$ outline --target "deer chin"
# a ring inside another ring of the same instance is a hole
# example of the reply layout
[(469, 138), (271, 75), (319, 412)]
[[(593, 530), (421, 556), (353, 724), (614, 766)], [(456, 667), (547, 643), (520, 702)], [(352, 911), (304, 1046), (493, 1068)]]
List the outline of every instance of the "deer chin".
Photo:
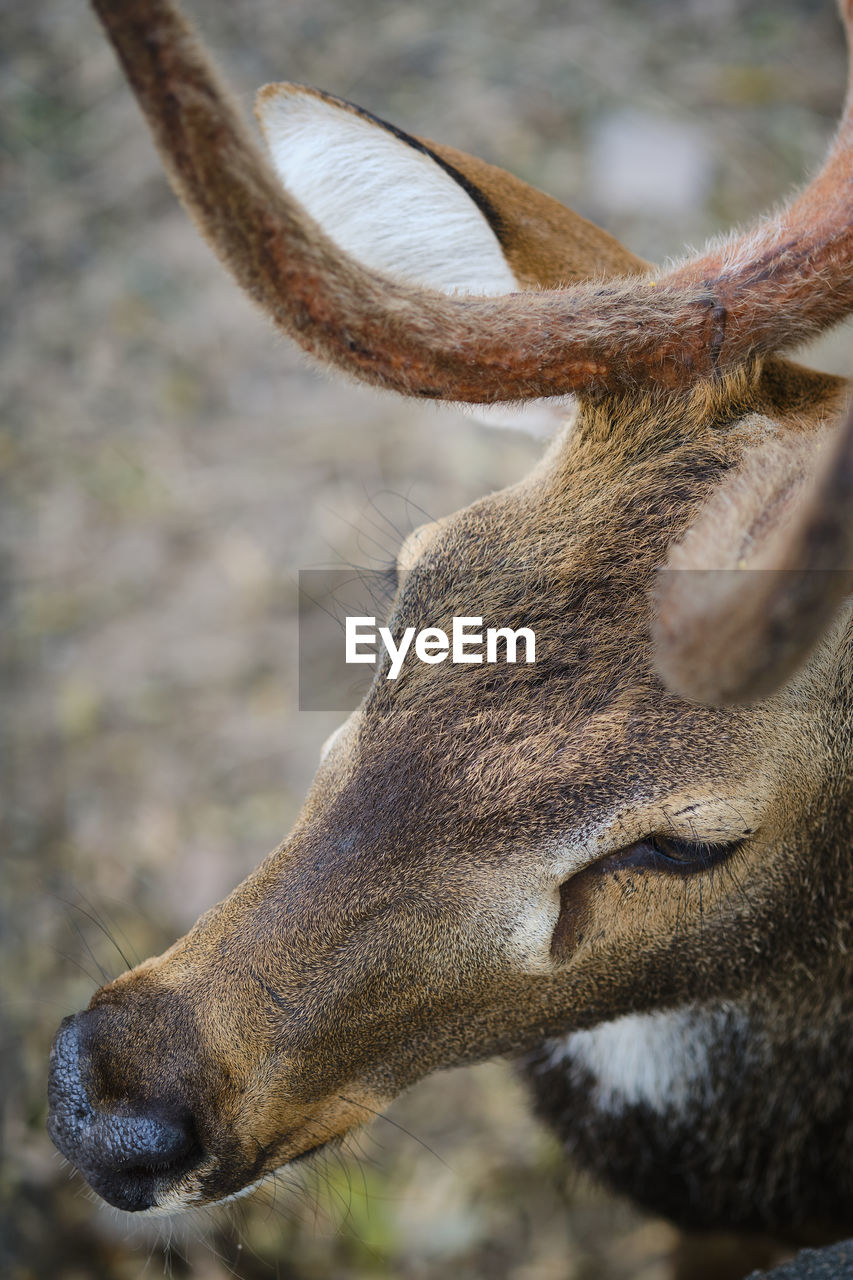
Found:
[[(216, 1205), (249, 1195), (279, 1171), (297, 1167), (330, 1146), (340, 1143), (352, 1131), (361, 1127), (388, 1105), (390, 1100), (354, 1086), (340, 1095), (308, 1108), (304, 1122), (288, 1131), (279, 1139), (274, 1137), (265, 1143), (253, 1131), (242, 1137), (233, 1131), (223, 1134), (223, 1147), (227, 1150), (235, 1141), (241, 1153), (256, 1147), (257, 1156), (248, 1164), (239, 1155), (233, 1159), (227, 1154), (213, 1156), (203, 1162), (187, 1176), (158, 1190), (155, 1202), (147, 1212), (154, 1214), (170, 1214), (199, 1207)], [(272, 1118), (262, 1128), (276, 1129), (279, 1123)]]
[(290, 1169), (308, 1160), (328, 1146), (334, 1139), (324, 1142), (316, 1143), (295, 1155), (276, 1160), (259, 1175), (246, 1182), (238, 1181), (232, 1190), (219, 1191), (211, 1189), (211, 1184), (215, 1187), (219, 1185), (223, 1178), (218, 1162), (212, 1161), (206, 1166), (174, 1184), (169, 1184), (157, 1189), (154, 1202), (149, 1208), (141, 1211), (144, 1216), (153, 1217), (171, 1216), (196, 1209), (213, 1207), (250, 1196), (283, 1169)]

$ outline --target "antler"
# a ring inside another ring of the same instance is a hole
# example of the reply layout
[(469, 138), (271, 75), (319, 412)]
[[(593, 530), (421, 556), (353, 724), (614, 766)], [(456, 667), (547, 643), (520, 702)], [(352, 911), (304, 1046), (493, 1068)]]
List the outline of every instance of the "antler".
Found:
[[(678, 387), (760, 355), (799, 343), (853, 311), (853, 131), (851, 98), (828, 161), (814, 182), (780, 215), (653, 280), (632, 279), (492, 298), (450, 297), (397, 282), (366, 269), (341, 252), (281, 186), (262, 156), (184, 20), (168, 0), (93, 0), (149, 122), (177, 193), (233, 276), (283, 330), (309, 352), (364, 381), (416, 396), (484, 403), (613, 388), (638, 383)], [(853, 0), (844, 0), (842, 15), (849, 32)]]

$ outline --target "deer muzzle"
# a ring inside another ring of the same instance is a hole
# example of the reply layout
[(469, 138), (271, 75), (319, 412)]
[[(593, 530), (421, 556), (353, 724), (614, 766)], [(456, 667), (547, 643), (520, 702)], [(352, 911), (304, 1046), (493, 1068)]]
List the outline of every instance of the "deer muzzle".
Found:
[(92, 1074), (92, 1045), (98, 1034), (99, 1010), (89, 1010), (63, 1020), (52, 1047), (48, 1093), (50, 1108), (47, 1131), (59, 1151), (80, 1171), (94, 1190), (113, 1206), (133, 1212), (153, 1207), (164, 1188), (172, 1187), (200, 1163), (203, 1153), (198, 1139), (193, 1114), (179, 1096), (119, 1098), (110, 1107), (101, 1108), (93, 1101)]
[[(317, 858), (293, 852), (264, 866), (163, 955), (144, 962), (96, 992), (89, 1009), (63, 1021), (52, 1048), (49, 1083), (49, 1133), (55, 1145), (107, 1202), (125, 1210), (168, 1209), (222, 1200), (369, 1120), (402, 1088), (441, 1062), (458, 1058), (471, 1003), (459, 996), (459, 970), (471, 965), (454, 945), (454, 913), (417, 908), (415, 889), (389, 897), (386, 885), (376, 890), (316, 871)], [(445, 1044), (440, 1029), (452, 1020)]]

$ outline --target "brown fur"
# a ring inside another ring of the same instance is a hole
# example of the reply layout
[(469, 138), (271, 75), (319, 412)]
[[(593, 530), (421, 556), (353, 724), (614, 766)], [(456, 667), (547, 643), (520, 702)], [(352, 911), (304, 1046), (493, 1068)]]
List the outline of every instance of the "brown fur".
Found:
[[(125, 975), (96, 995), (92, 1008), (104, 1011), (97, 1054), (113, 1063), (97, 1103), (108, 1110), (126, 1090), (127, 1063), (147, 1063), (142, 1096), (163, 1091), (165, 1046), (174, 1042), (174, 1000), (193, 1009), (196, 1021), (186, 1036), (200, 1048), (188, 1085), (206, 1163), (182, 1182), (182, 1195), (214, 1199), (343, 1131), (431, 1069), (534, 1047), (565, 1029), (697, 998), (739, 1000), (758, 988), (785, 998), (783, 976), (794, 962), (814, 973), (840, 961), (844, 912), (830, 931), (815, 905), (841, 893), (835, 854), (817, 860), (814, 877), (803, 879), (796, 853), (814, 842), (814, 826), (846, 800), (851, 779), (833, 763), (834, 721), (814, 721), (810, 689), (829, 704), (836, 659), (760, 710), (690, 708), (663, 690), (650, 671), (646, 592), (667, 545), (754, 440), (741, 422), (765, 403), (764, 374), (756, 369), (723, 393), (696, 390), (707, 415), (645, 397), (589, 407), (570, 438), (527, 481), (441, 523), (403, 584), (392, 625), (442, 624), (459, 599), (508, 625), (533, 624), (544, 649), (537, 666), (445, 671), (440, 682), (416, 665), (391, 684), (380, 673), (356, 721), (325, 760), (290, 840), (165, 956)], [(601, 848), (619, 850), (651, 830), (693, 831), (699, 800), (704, 838), (746, 838), (743, 853), (706, 886), (621, 866), (616, 853), (598, 858), (589, 887), (576, 875), (562, 909), (583, 916), (572, 942), (543, 963), (527, 963), (506, 945), (521, 903), (547, 888), (549, 859), (562, 836), (604, 816)], [(807, 939), (774, 928), (779, 895), (803, 923)], [(541, 549), (535, 566), (524, 568), (531, 541)], [(606, 425), (616, 418), (624, 430), (616, 443)], [(691, 1221), (675, 1199), (667, 1211)], [(530, 572), (541, 590), (531, 598)]]
[[(851, 624), (844, 612), (826, 626), (811, 659), (755, 706), (698, 706), (664, 685), (655, 671), (650, 592), (674, 545), (708, 547), (713, 513), (734, 503), (744, 527), (728, 543), (762, 542), (751, 482), (759, 448), (778, 473), (759, 495), (780, 495), (845, 399), (843, 382), (753, 354), (829, 319), (852, 299), (849, 282), (814, 301), (810, 270), (827, 279), (842, 238), (826, 233), (826, 254), (785, 250), (772, 274), (760, 259), (696, 292), (690, 319), (681, 285), (597, 285), (495, 303), (443, 300), (359, 273), (275, 191), (212, 88), (197, 48), (163, 3), (98, 4), (194, 213), (239, 278), (300, 341), (348, 370), (407, 389), (456, 398), (499, 399), (509, 393), (585, 387), (577, 419), (526, 480), (438, 523), (409, 544), (390, 626), (440, 626), (463, 607), (489, 624), (536, 629), (537, 664), (433, 669), (410, 663), (392, 683), (380, 667), (367, 698), (323, 761), (293, 833), (246, 881), (170, 949), (97, 992), (85, 1020), (86, 1103), (98, 1120), (166, 1104), (190, 1113), (201, 1159), (158, 1194), (181, 1204), (216, 1200), (344, 1132), (429, 1070), (504, 1053), (523, 1053), (540, 1107), (584, 1164), (639, 1200), (689, 1226), (774, 1230), (809, 1223), (831, 1232), (853, 1228), (853, 1131), (846, 1066), (853, 1044)], [(696, 1018), (697, 1036), (714, 1031), (706, 1092), (659, 1114), (638, 1102), (615, 1114), (597, 1100), (595, 1079), (568, 1057), (555, 1065), (549, 1039), (632, 1015), (681, 1010)], [(519, 185), (447, 150), (442, 153), (497, 208), (519, 256), (527, 233)], [(719, 865), (684, 870), (648, 856), (649, 837), (731, 849)], [(818, 480), (813, 501), (788, 503), (799, 531), (813, 527), (816, 502), (840, 511), (848, 473), (837, 468)], [(51, 1092), (55, 1132), (62, 1133), (70, 1067), (58, 1058)], [(538, 320), (559, 313), (568, 326), (542, 340)], [(622, 355), (613, 351), (642, 319), (649, 325)], [(722, 328), (721, 288), (739, 325)], [(556, 226), (544, 197), (532, 197), (537, 216)], [(810, 217), (804, 196), (784, 225)], [(528, 276), (546, 260), (524, 250)], [(690, 595), (672, 603), (690, 623)], [(389, 299), (401, 307), (402, 328), (388, 316)], [(770, 273), (784, 304), (769, 306)], [(824, 176), (814, 190), (836, 208)], [(564, 270), (548, 248), (548, 271)]]
[(502, 214), (501, 240), (509, 264), (522, 284), (536, 290), (559, 288), (596, 277), (629, 276), (648, 271), (649, 265), (628, 250), (607, 233), (550, 197), (532, 188), (504, 170), (447, 146), (429, 142), (428, 146), (441, 158), (467, 177), (475, 187), (489, 192)]

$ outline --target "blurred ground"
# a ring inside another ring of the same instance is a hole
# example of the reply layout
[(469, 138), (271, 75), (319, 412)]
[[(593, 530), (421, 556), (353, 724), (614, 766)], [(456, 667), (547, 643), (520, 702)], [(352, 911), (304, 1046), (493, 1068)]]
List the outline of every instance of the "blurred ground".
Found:
[[(3, 331), (0, 466), (5, 583), (2, 657), (7, 827), (2, 901), (5, 1145), (0, 1273), (14, 1277), (121, 1280), (163, 1270), (194, 1277), (506, 1277), (510, 1280), (665, 1278), (675, 1233), (613, 1202), (567, 1171), (549, 1137), (534, 1126), (506, 1063), (443, 1075), (397, 1103), (386, 1121), (292, 1192), (281, 1182), (228, 1214), (176, 1227), (170, 1254), (161, 1229), (94, 1205), (54, 1154), (44, 1132), (46, 1051), (60, 1017), (86, 1003), (101, 974), (125, 967), (99, 921), (131, 956), (158, 952), (248, 871), (289, 828), (334, 716), (296, 710), (295, 571), (349, 561), (381, 567), (408, 528), (520, 476), (538, 452), (532, 441), (463, 423), (457, 416), (340, 386), (310, 372), (238, 295), (173, 202), (135, 107), (85, 5), (5, 0), (2, 78)], [(570, 0), (389, 3), (378, 0), (223, 0), (192, 6), (246, 104), (257, 84), (284, 77), (319, 84), (415, 131), (485, 155), (600, 221), (642, 255), (657, 260), (775, 202), (817, 162), (831, 134), (843, 92), (843, 40), (831, 5), (777, 0)], [(825, 342), (817, 362), (847, 372), (850, 332)]]

